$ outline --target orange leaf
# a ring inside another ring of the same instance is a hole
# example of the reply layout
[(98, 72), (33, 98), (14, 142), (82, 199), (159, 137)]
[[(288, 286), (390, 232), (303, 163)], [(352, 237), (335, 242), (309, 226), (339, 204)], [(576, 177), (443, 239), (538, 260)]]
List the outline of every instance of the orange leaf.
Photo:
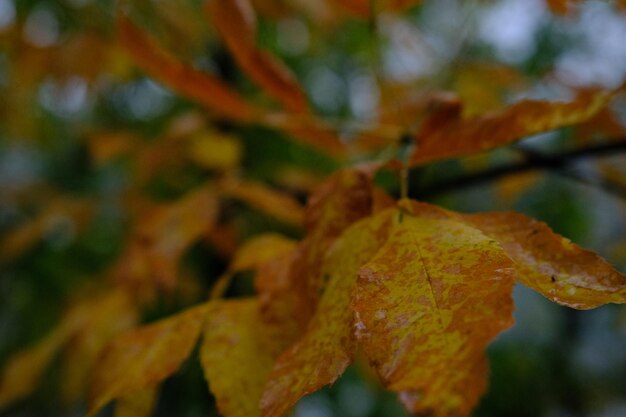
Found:
[(358, 268), (372, 256), (385, 239), (391, 218), (396, 210), (387, 210), (352, 225), (339, 237), (329, 250), (320, 273), (328, 282), (324, 293), (304, 335), (289, 349), (278, 358), (276, 365), (272, 371), (261, 403), (264, 417), (279, 417), (305, 395), (333, 382), (338, 378), (353, 359), (355, 345), (353, 334), (353, 314), (350, 308), (350, 299)]
[(89, 415), (93, 416), (110, 401), (153, 386), (175, 372), (183, 361), (189, 356), (199, 336), (206, 314), (207, 305), (205, 304), (184, 311), (174, 316), (134, 330), (123, 335), (112, 341), (105, 349), (93, 372), (89, 406)]
[(245, 99), (233, 91), (219, 79), (207, 73), (202, 72), (184, 64), (168, 52), (158, 46), (157, 42), (130, 21), (125, 15), (120, 13), (117, 20), (120, 41), (141, 68), (167, 86), (187, 97), (200, 103), (218, 114), (238, 121), (249, 122), (257, 120), (262, 111), (247, 103)]
[(446, 113), (444, 118), (436, 112), (424, 124), (416, 139), (417, 145), (410, 159), (411, 166), (420, 165), (438, 160), (462, 156), (484, 151), (517, 141), (527, 136), (582, 122), (592, 117), (604, 107), (614, 95), (609, 92), (600, 91), (591, 93), (581, 93), (574, 102), (549, 102), (533, 100), (525, 100), (503, 109), (465, 120), (459, 117), (460, 111), (449, 113), (449, 109), (445, 109)]
[(546, 224), (517, 213), (485, 213), (465, 216), (466, 220), (492, 238), (497, 240), (516, 263), (520, 282), (539, 292), (554, 302), (578, 309), (591, 309), (607, 303), (626, 303), (626, 277), (612, 268), (608, 263), (592, 252), (582, 249), (565, 238), (552, 232)]
[(211, 230), (217, 221), (218, 203), (216, 192), (210, 186), (204, 186), (190, 192), (182, 198), (174, 202), (158, 206), (143, 214), (136, 234), (137, 246), (130, 248), (130, 256), (124, 261), (130, 264), (125, 267), (131, 274), (126, 277), (132, 278), (132, 263), (139, 261), (133, 257), (144, 257), (143, 261), (150, 270), (152, 279), (165, 288), (172, 289), (176, 281), (178, 265), (181, 257), (191, 244), (198, 240)]
[(353, 306), (356, 317), (356, 335), (366, 354), (387, 387), (401, 393), (401, 399), (410, 411), (429, 416), (467, 416), (486, 387), (487, 365), (484, 350), (494, 337), (512, 324), (512, 305), (513, 264), (496, 242), (459, 220), (447, 217), (431, 206), (402, 203), (405, 211), (395, 211), (389, 238), (377, 254), (359, 270), (357, 284), (354, 291)]
[(294, 112), (308, 112), (307, 100), (294, 75), (285, 65), (274, 56), (256, 47), (256, 18), (252, 5), (246, 0), (206, 0), (205, 9), (211, 21), (226, 43), (230, 51), (237, 62), (253, 81), (282, 103), (285, 108)]
[(255, 299), (215, 301), (209, 306), (207, 322), (205, 326), (200, 356), (205, 375), (211, 390), (216, 398), (219, 411), (224, 417), (252, 417), (261, 415), (259, 404), (267, 376), (274, 365), (275, 358), (284, 347), (284, 341), (276, 337), (267, 324), (261, 321), (258, 314), (258, 305)]

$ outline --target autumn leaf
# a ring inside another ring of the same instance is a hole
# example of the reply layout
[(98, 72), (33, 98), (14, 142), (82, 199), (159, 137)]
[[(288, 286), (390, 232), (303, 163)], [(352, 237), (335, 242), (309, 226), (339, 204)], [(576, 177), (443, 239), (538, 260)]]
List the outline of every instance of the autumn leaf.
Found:
[(279, 257), (283, 257), (294, 250), (295, 244), (293, 241), (281, 235), (275, 234), (264, 234), (252, 238), (240, 245), (233, 256), (229, 266), (224, 274), (218, 279), (211, 292), (213, 298), (218, 298), (224, 293), (234, 274), (247, 270), (257, 270), (261, 268), (269, 262)]
[(289, 274), (289, 284), (292, 289), (289, 294), (297, 299), (295, 305), (299, 311), (295, 312), (301, 323), (306, 323), (311, 316), (317, 304), (319, 294), (323, 286), (323, 280), (320, 274), (321, 263), (329, 246), (344, 230), (354, 222), (371, 214), (372, 206), (372, 191), (371, 178), (373, 174), (369, 167), (353, 169), (348, 169), (336, 172), (317, 188), (309, 198), (305, 214), (305, 225), (309, 233), (296, 250)]
[(206, 0), (205, 9), (213, 25), (225, 41), (228, 48), (237, 62), (251, 79), (275, 98), (280, 101), (287, 110), (300, 113), (308, 111), (307, 100), (294, 75), (285, 65), (274, 56), (256, 47), (256, 35), (257, 29), (255, 12), (251, 4), (246, 0)]
[(142, 68), (158, 80), (184, 95), (202, 104), (217, 113), (239, 121), (257, 121), (262, 111), (249, 104), (245, 99), (234, 92), (218, 78), (182, 63), (172, 55), (158, 46), (157, 42), (130, 21), (128, 17), (120, 13), (117, 20), (119, 34), (121, 43), (129, 52), (134, 59)]
[(325, 258), (323, 267), (319, 274), (327, 281), (326, 288), (315, 312), (304, 334), (295, 344), (279, 357), (269, 377), (266, 389), (261, 403), (264, 417), (279, 417), (302, 397), (336, 380), (343, 372), (353, 359), (355, 344), (353, 333), (353, 313), (350, 307), (350, 299), (358, 268), (368, 260), (378, 249), (384, 240), (395, 210), (391, 209), (357, 222), (348, 228), (333, 244)]
[(605, 261), (594, 253), (580, 248), (567, 239), (554, 233), (546, 224), (527, 217), (519, 213), (508, 213), (484, 213), (465, 216), (466, 221), (500, 243), (511, 259), (515, 260), (519, 281), (542, 294), (552, 301), (575, 309), (591, 309), (607, 303), (626, 303), (626, 276), (618, 272)]
[(289, 194), (273, 189), (257, 182), (241, 180), (236, 178), (228, 178), (220, 182), (218, 189), (220, 193), (224, 196), (239, 200), (258, 210), (287, 223), (298, 226), (302, 224), (304, 213), (303, 208), (299, 202)]
[(79, 304), (75, 309), (69, 311), (68, 315), (76, 315), (84, 320), (83, 324), (68, 341), (65, 350), (62, 371), (64, 382), (61, 391), (65, 404), (71, 404), (84, 397), (85, 389), (89, 382), (90, 372), (103, 348), (109, 340), (133, 327), (138, 320), (137, 307), (133, 299), (125, 292), (120, 289), (113, 289), (101, 296), (87, 302)]
[(465, 120), (460, 117), (460, 106), (455, 112), (447, 107), (443, 109), (444, 113), (436, 110), (424, 123), (416, 138), (416, 144), (409, 163), (414, 166), (445, 159), (481, 152), (519, 140), (527, 136), (582, 122), (590, 118), (606, 106), (613, 96), (611, 92), (597, 91), (598, 92), (581, 93), (576, 100), (569, 102), (549, 102), (533, 100), (525, 100), (499, 110)]
[(152, 414), (156, 405), (158, 391), (157, 387), (149, 387), (120, 398), (117, 402), (115, 409), (115, 413), (114, 417), (150, 417)]
[(93, 372), (89, 403), (89, 415), (93, 416), (109, 402), (133, 392), (151, 388), (176, 371), (182, 362), (189, 356), (199, 337), (206, 314), (206, 305), (200, 305), (149, 325), (135, 329), (113, 340), (105, 349)]
[(153, 281), (163, 288), (170, 290), (175, 286), (179, 261), (185, 250), (193, 243), (201, 238), (213, 228), (217, 220), (218, 208), (218, 201), (216, 192), (211, 186), (207, 185), (191, 191), (181, 199), (173, 202), (150, 207), (142, 212), (134, 234), (134, 239), (129, 246), (126, 252), (116, 267), (114, 272), (117, 282), (141, 286), (147, 281)]
[(67, 336), (67, 330), (66, 326), (60, 326), (37, 344), (12, 356), (4, 366), (0, 380), (0, 410), (17, 401), (29, 395), (39, 384), (41, 378), (48, 365), (63, 344)]
[(67, 384), (63, 386), (63, 394), (66, 400), (72, 400), (79, 396), (86, 381), (88, 369), (93, 365), (95, 357), (109, 337), (131, 326), (136, 320), (136, 308), (126, 293), (117, 289), (111, 289), (79, 300), (68, 308), (56, 326), (48, 335), (31, 347), (15, 354), (4, 366), (0, 379), (0, 410), (28, 395), (36, 389), (40, 382), (43, 374), (57, 354), (65, 347), (70, 360), (66, 361), (63, 369)]
[(406, 211), (396, 211), (388, 240), (372, 258), (360, 268), (352, 302), (356, 321), (355, 326), (357, 339), (388, 389), (401, 392), (400, 398), (409, 410), (420, 415), (439, 416), (468, 416), (486, 387), (487, 363), (484, 351), (488, 343), (503, 330), (512, 324), (512, 308), (513, 263), (495, 241), (459, 220), (442, 216), (435, 210), (423, 210), (429, 206), (413, 205)]
[(212, 302), (208, 310), (200, 354), (202, 366), (211, 391), (216, 397), (218, 408), (222, 415), (229, 417), (249, 417), (260, 416), (259, 404), (266, 379), (274, 364), (274, 360), (284, 347), (284, 341), (276, 337), (267, 324), (260, 319), (256, 299), (243, 299), (241, 300), (224, 300)]
[[(327, 253), (320, 273), (327, 281), (315, 313), (302, 337), (277, 359), (261, 402), (265, 417), (280, 416), (305, 395), (335, 381), (352, 360), (357, 346), (361, 346), (386, 387), (397, 392), (408, 410), (421, 415), (444, 416), (468, 416), (486, 388), (488, 374), (485, 348), (496, 336), (512, 324), (512, 287), (516, 279), (556, 301), (577, 308), (589, 308), (612, 302), (626, 303), (626, 278), (594, 254), (584, 251), (552, 232), (543, 224), (520, 215), (491, 213), (464, 215), (416, 201), (402, 200), (397, 207), (387, 209), (358, 221), (338, 237)], [(552, 280), (551, 274), (558, 274), (561, 282)]]

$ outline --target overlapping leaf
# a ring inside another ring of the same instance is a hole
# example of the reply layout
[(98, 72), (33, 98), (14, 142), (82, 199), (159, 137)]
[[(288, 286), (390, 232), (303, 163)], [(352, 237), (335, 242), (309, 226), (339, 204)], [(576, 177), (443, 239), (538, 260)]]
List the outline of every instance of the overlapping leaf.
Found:
[(257, 300), (252, 299), (226, 300), (213, 302), (208, 311), (208, 318), (204, 328), (203, 339), (200, 355), (203, 369), (211, 390), (216, 398), (218, 407), (222, 415), (230, 417), (249, 417), (260, 416), (259, 403), (267, 376), (273, 367), (275, 358), (284, 349), (284, 340), (276, 337), (269, 325), (260, 319)]
[(326, 257), (323, 269), (318, 272), (327, 282), (326, 288), (313, 317), (305, 333), (290, 349), (280, 356), (269, 378), (267, 387), (262, 400), (263, 416), (280, 416), (302, 397), (336, 380), (343, 372), (353, 359), (355, 344), (353, 333), (353, 313), (350, 307), (350, 295), (356, 280), (357, 271), (378, 249), (384, 240), (395, 210), (389, 209), (369, 218), (359, 221), (347, 229), (335, 242)]
[(611, 302), (626, 303), (626, 277), (613, 269), (597, 256), (582, 250), (549, 230), (546, 225), (516, 214), (499, 214), (461, 215), (428, 204), (403, 200), (398, 208), (391, 208), (359, 221), (345, 231), (331, 248), (319, 273), (329, 280), (305, 334), (279, 358), (269, 378), (262, 402), (265, 417), (279, 416), (303, 396), (333, 382), (351, 361), (356, 348), (359, 344), (387, 387), (400, 393), (400, 397), (409, 410), (418, 414), (449, 417), (468, 416), (486, 388), (487, 365), (484, 350), (494, 337), (512, 324), (511, 289), (516, 278), (552, 299), (575, 308), (589, 308)]

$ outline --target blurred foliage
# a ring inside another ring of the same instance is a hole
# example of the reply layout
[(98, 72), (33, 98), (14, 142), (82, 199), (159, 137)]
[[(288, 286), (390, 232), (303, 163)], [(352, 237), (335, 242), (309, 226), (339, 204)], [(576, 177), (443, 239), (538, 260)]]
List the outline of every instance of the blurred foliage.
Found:
[[(386, 157), (396, 151), (392, 145), (339, 160), (269, 125), (235, 123), (165, 88), (138, 69), (117, 38), (113, 0), (0, 0), (0, 331), (0, 362), (46, 335), (73, 302), (95, 292), (123, 260), (138, 232), (136, 226), (155, 207), (177, 201), (203, 183), (227, 190), (230, 179), (264, 185), (267, 195), (252, 197), (225, 190), (216, 207), (219, 226), (183, 248), (176, 287), (157, 290), (140, 312), (142, 323), (167, 316), (204, 299), (226, 268), (235, 246), (252, 236), (273, 231), (298, 239), (304, 234), (301, 225), (263, 205), (286, 198), (298, 208), (322, 179), (346, 163)], [(417, 123), (410, 109), (430, 94), (452, 90), (463, 102), (466, 115), (482, 114), (525, 98), (570, 99), (577, 90), (597, 86), (616, 89), (626, 77), (626, 14), (610, 2), (577, 2), (567, 14), (554, 14), (542, 0), (429, 1), (400, 13), (373, 13), (377, 19), (355, 17), (332, 1), (258, 1), (253, 2), (259, 14), (258, 45), (282, 58), (296, 76), (316, 113), (337, 130), (345, 141), (375, 121), (398, 120), (409, 130)], [(453, 187), (457, 179), (519, 161), (530, 153), (556, 153), (624, 138), (626, 101), (618, 96), (604, 116), (577, 127), (557, 130), (487, 154), (431, 164), (412, 170), (410, 195), (464, 212), (514, 209), (549, 223), (554, 230), (598, 252), (623, 269), (626, 265), (626, 160), (623, 154), (582, 159), (549, 170), (533, 170), (525, 180), (513, 182), (514, 175), (490, 178), (476, 185)], [(475, 416), (571, 416), (616, 417), (626, 415), (626, 309), (610, 305), (586, 315), (557, 306), (523, 288), (516, 289), (517, 326), (499, 338), (490, 348), (491, 386)], [(215, 74), (260, 107), (275, 109), (281, 106), (246, 77), (207, 20), (199, 0), (164, 1), (131, 1), (130, 16), (179, 59)], [(354, 365), (336, 384), (302, 400), (295, 412), (296, 417), (363, 417), (404, 415), (396, 399)], [(214, 400), (206, 389), (198, 362), (193, 355), (177, 374), (163, 384), (154, 416), (217, 416)], [(63, 352), (44, 376), (33, 397), (0, 412), (4, 416), (83, 415), (84, 400), (64, 405), (61, 392)], [(397, 197), (400, 188), (394, 171), (379, 173), (377, 182)], [(239, 279), (226, 293), (230, 298), (253, 290)], [(454, 184), (444, 192), (425, 192), (445, 180)]]

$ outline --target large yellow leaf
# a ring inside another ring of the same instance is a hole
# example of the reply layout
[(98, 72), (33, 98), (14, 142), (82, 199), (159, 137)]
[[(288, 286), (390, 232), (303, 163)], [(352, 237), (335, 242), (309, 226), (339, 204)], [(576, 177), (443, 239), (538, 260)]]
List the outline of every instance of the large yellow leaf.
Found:
[(515, 262), (520, 282), (539, 292), (554, 302), (578, 309), (594, 308), (607, 303), (626, 303), (626, 277), (614, 269), (605, 261), (594, 253), (580, 248), (567, 239), (553, 232), (546, 224), (517, 213), (507, 213), (484, 213), (464, 216), (468, 222), (499, 242)]
[(93, 372), (89, 404), (90, 415), (94, 415), (104, 406), (112, 400), (152, 387), (175, 372), (183, 361), (189, 356), (199, 336), (206, 314), (207, 305), (205, 304), (187, 310), (174, 316), (134, 330), (114, 339), (105, 349)]
[(250, 78), (268, 93), (281, 102), (286, 109), (296, 112), (305, 112), (309, 110), (306, 98), (294, 75), (284, 64), (271, 54), (258, 48), (256, 44), (256, 18), (251, 4), (246, 0), (207, 0), (205, 9), (214, 26), (225, 41), (230, 51), (237, 62)]
[(460, 107), (456, 109), (445, 109), (443, 115), (435, 111), (429, 120), (426, 120), (416, 139), (416, 147), (410, 158), (410, 165), (415, 166), (438, 160), (468, 155), (508, 144), (527, 136), (586, 121), (602, 109), (614, 95), (609, 92), (582, 92), (576, 100), (569, 102), (551, 102), (532, 100), (521, 101), (506, 108), (468, 119), (461, 119), (460, 114)]
[(333, 382), (338, 378), (353, 359), (355, 344), (353, 333), (353, 314), (350, 308), (350, 300), (358, 268), (372, 256), (385, 240), (395, 209), (388, 209), (374, 216), (355, 223), (342, 234), (333, 245), (326, 256), (323, 268), (320, 273), (328, 282), (318, 307), (304, 335), (290, 348), (278, 358), (276, 365), (272, 371), (262, 401), (263, 417), (279, 417), (305, 395)]
[(257, 301), (253, 298), (243, 300), (222, 300), (212, 302), (209, 308), (207, 321), (205, 325), (200, 356), (205, 375), (211, 390), (216, 398), (219, 411), (226, 417), (251, 417), (260, 416), (261, 412), (259, 404), (267, 376), (272, 369), (276, 357), (284, 347), (284, 341), (276, 337), (269, 325), (260, 320)]
[(485, 348), (494, 337), (512, 324), (512, 308), (513, 263), (495, 241), (459, 220), (451, 218), (429, 206), (405, 204), (395, 212), (389, 238), (379, 252), (360, 269), (352, 303), (356, 318), (356, 335), (366, 354), (387, 387), (402, 393), (400, 397), (409, 410), (420, 415), (449, 417), (468, 415), (484, 391), (487, 375)]

